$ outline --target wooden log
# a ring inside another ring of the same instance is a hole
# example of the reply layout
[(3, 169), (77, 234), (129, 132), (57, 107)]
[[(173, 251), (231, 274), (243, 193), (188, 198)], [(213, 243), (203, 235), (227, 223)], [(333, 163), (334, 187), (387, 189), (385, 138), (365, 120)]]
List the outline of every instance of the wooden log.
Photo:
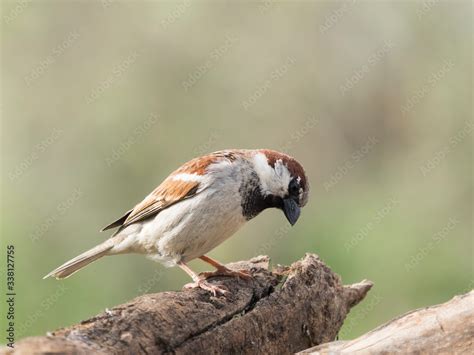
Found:
[(364, 335), (351, 341), (339, 341), (323, 344), (301, 352), (298, 354), (390, 354), (394, 353), (409, 354), (474, 354), (474, 290), (464, 295), (458, 296), (443, 304), (415, 310), (396, 318)]
[(98, 353), (131, 354), (164, 353), (189, 354), (220, 354), (293, 353), (324, 342), (334, 340), (347, 314), (351, 308), (363, 299), (372, 286), (370, 280), (343, 287), (339, 276), (332, 272), (316, 255), (308, 254), (290, 267), (278, 267), (272, 271), (268, 271), (269, 259), (265, 256), (227, 265), (231, 269), (246, 269), (253, 275), (252, 279), (246, 280), (224, 277), (213, 277), (210, 282), (221, 284), (231, 292), (228, 296), (213, 297), (210, 293), (199, 289), (143, 295), (125, 304), (117, 306), (108, 311), (75, 325), (54, 331), (47, 336), (31, 337), (16, 342), (14, 350), (4, 347), (0, 352), (22, 354), (68, 353), (83, 354)]

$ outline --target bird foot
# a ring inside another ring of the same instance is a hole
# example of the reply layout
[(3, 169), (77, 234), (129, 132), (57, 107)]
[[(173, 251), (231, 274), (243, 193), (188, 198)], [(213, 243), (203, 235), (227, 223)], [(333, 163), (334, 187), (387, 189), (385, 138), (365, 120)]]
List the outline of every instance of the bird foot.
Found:
[(212, 296), (217, 296), (217, 294), (221, 294), (224, 295), (229, 294), (229, 291), (225, 289), (218, 286), (212, 284), (208, 282), (204, 279), (201, 279), (196, 282), (190, 283), (184, 285), (184, 288), (192, 289), (193, 288), (200, 288), (210, 292), (214, 295)]
[(246, 270), (239, 270), (235, 271), (227, 268), (220, 268), (215, 271), (211, 272), (201, 272), (198, 276), (204, 280), (205, 280), (211, 277), (219, 276), (223, 276), (236, 277), (243, 279), (251, 279), (252, 275)]

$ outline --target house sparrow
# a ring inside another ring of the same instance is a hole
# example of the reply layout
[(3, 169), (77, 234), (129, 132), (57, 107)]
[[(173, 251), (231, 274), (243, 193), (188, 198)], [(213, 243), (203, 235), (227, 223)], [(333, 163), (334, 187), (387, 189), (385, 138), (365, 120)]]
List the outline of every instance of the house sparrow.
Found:
[[(226, 290), (208, 282), (207, 278), (214, 275), (223, 275), (249, 278), (248, 274), (242, 271), (233, 271), (216, 261), (205, 255), (232, 235), (245, 223), (267, 208), (280, 208), (291, 225), (295, 224), (300, 215), (300, 208), (307, 204), (309, 187), (303, 167), (293, 158), (287, 155), (273, 150), (261, 149), (257, 150), (227, 150), (215, 152), (189, 161), (172, 173), (152, 192), (141, 202), (117, 220), (101, 230), (119, 228), (108, 240), (65, 263), (44, 277), (53, 276), (58, 279), (64, 279), (102, 256), (129, 253), (140, 253), (167, 266), (180, 266), (194, 281), (184, 287), (199, 287), (214, 293), (226, 293)], [(186, 263), (198, 257), (216, 268), (215, 272), (198, 275), (189, 268)]]

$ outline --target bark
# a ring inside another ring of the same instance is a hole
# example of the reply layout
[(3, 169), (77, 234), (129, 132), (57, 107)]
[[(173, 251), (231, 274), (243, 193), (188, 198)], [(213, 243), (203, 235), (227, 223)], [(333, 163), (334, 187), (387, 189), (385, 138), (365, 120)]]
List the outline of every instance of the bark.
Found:
[[(334, 340), (347, 314), (351, 308), (363, 299), (372, 286), (371, 282), (366, 280), (349, 286), (343, 286), (339, 276), (334, 273), (315, 255), (307, 254), (303, 259), (288, 267), (278, 267), (272, 271), (268, 270), (269, 258), (264, 256), (228, 265), (231, 269), (246, 269), (254, 276), (250, 281), (216, 276), (210, 281), (224, 286), (232, 293), (227, 296), (214, 297), (206, 291), (197, 289), (144, 295), (78, 324), (55, 331), (47, 336), (26, 338), (16, 343), (15, 350), (16, 354), (47, 353), (102, 353), (145, 354), (149, 353), (204, 354), (220, 354), (293, 353), (315, 345)], [(8, 353), (12, 351), (4, 348), (0, 353)]]
[(336, 354), (345, 353), (350, 354), (354, 353), (361, 354), (389, 354), (393, 353), (412, 354), (465, 354), (474, 353), (474, 290), (464, 295), (455, 297), (446, 303), (412, 311), (385, 324), (354, 340), (348, 341), (340, 341), (323, 344), (301, 352), (300, 354)]

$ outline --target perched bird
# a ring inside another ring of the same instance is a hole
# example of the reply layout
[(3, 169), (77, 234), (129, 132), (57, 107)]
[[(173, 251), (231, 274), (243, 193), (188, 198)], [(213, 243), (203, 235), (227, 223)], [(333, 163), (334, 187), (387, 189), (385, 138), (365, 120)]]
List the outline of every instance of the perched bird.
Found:
[[(235, 149), (215, 152), (189, 161), (172, 173), (152, 192), (141, 202), (114, 222), (105, 227), (102, 231), (114, 228), (119, 228), (108, 240), (65, 263), (45, 276), (63, 279), (103, 256), (130, 253), (140, 253), (167, 266), (179, 266), (195, 281), (184, 287), (199, 287), (214, 293), (226, 293), (226, 290), (208, 282), (207, 278), (213, 275), (226, 275), (247, 278), (248, 274), (242, 271), (233, 271), (216, 261), (205, 255), (235, 233), (241, 226), (267, 208), (280, 208), (291, 225), (295, 224), (300, 215), (300, 208), (307, 204), (309, 187), (303, 167), (293, 158), (277, 151), (263, 149), (253, 150), (240, 150)], [(186, 263), (198, 257), (216, 268), (215, 272), (198, 275), (189, 268)]]

